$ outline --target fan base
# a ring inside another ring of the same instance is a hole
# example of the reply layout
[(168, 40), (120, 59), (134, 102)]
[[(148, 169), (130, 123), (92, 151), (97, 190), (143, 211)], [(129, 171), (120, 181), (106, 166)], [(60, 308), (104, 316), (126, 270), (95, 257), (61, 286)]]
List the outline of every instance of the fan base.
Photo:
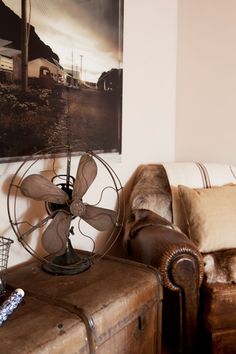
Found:
[(86, 270), (91, 266), (91, 263), (89, 259), (83, 259), (76, 263), (75, 263), (71, 265), (67, 265), (63, 266), (64, 265), (59, 265), (53, 262), (53, 261), (49, 263), (44, 263), (42, 267), (43, 267), (43, 270), (49, 273), (56, 275), (73, 275), (78, 274), (85, 271)]
[(59, 256), (53, 257), (55, 258), (49, 257), (47, 259), (47, 263), (46, 261), (43, 265), (43, 270), (44, 270), (49, 273), (57, 275), (72, 275), (80, 273), (86, 270), (91, 266), (91, 262), (89, 258), (81, 258), (77, 251), (73, 248), (70, 239), (68, 239), (67, 247), (65, 253)]

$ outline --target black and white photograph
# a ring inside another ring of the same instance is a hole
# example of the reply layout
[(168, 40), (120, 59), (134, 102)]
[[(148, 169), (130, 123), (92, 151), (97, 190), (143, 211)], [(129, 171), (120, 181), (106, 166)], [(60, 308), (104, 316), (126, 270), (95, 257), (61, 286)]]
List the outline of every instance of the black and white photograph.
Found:
[(0, 162), (17, 161), (51, 147), (66, 145), (70, 144), (71, 150), (77, 153), (88, 151), (107, 153), (121, 153), (122, 119), (123, 38), (123, 0), (0, 0)]

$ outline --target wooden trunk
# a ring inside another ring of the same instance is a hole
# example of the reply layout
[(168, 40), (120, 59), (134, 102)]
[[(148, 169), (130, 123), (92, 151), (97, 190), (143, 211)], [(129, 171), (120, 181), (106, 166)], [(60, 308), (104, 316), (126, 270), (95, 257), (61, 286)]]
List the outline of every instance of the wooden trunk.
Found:
[(22, 288), (25, 292), (24, 300), (7, 320), (0, 329), (0, 353), (24, 354), (28, 353), (41, 354), (47, 353), (54, 354), (85, 354), (89, 353), (104, 354), (148, 354), (161, 353), (162, 287), (155, 269), (138, 263), (112, 257), (105, 257), (83, 273), (76, 275), (52, 275), (43, 271), (39, 263), (34, 263), (18, 266), (9, 270), (7, 277), (8, 289)]

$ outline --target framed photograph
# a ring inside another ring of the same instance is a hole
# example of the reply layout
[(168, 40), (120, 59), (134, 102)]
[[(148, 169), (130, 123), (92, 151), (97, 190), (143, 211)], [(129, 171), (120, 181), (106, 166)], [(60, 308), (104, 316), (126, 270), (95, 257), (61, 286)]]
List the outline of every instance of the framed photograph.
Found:
[(53, 147), (54, 152), (56, 146), (70, 146), (75, 153), (90, 151), (106, 153), (121, 153), (122, 119), (123, 33), (123, 0), (17, 0), (2, 0), (0, 4), (0, 162), (18, 161), (44, 150)]

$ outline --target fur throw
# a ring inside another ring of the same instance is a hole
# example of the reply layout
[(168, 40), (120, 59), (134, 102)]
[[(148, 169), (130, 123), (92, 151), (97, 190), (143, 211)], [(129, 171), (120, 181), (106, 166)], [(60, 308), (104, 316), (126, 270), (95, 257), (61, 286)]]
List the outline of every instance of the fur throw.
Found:
[(143, 214), (134, 213), (134, 210), (145, 209), (153, 212), (171, 223), (172, 221), (172, 208), (171, 191), (167, 176), (164, 167), (158, 164), (148, 164), (146, 165), (141, 165), (138, 167), (125, 186), (122, 192), (123, 205), (125, 205), (125, 208), (123, 212), (123, 220), (125, 226), (123, 232), (123, 239), (125, 247), (130, 236), (130, 232), (134, 224), (134, 222), (141, 218)]
[(135, 209), (137, 210), (133, 210), (132, 216), (133, 216), (132, 220), (130, 223), (130, 238), (133, 238), (137, 230), (141, 229), (148, 226), (154, 226), (156, 225), (176, 230), (173, 224), (164, 218), (157, 214), (149, 210), (143, 209)]
[(214, 282), (223, 283), (236, 283), (236, 249), (230, 249), (228, 250), (223, 250), (210, 253), (203, 256), (204, 264), (204, 269), (206, 281), (208, 283), (216, 283)]

